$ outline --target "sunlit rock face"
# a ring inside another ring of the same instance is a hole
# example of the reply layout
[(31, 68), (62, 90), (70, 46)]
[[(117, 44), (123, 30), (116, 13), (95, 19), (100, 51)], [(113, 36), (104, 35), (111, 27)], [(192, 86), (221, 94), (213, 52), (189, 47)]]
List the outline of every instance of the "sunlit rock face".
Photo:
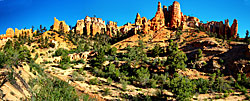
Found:
[(12, 28), (8, 28), (6, 31), (6, 37), (13, 37), (14, 35), (14, 30)]
[(69, 32), (70, 28), (69, 27), (65, 22), (66, 21), (60, 21), (57, 19), (55, 18), (57, 17), (54, 17), (54, 21), (53, 30), (57, 31), (61, 31), (65, 33)]
[(109, 35), (111, 37), (114, 35), (116, 35), (118, 30), (117, 23), (118, 22), (109, 21), (107, 25), (107, 33), (106, 31), (107, 35)]
[(165, 26), (165, 18), (163, 10), (161, 6), (161, 4), (162, 3), (158, 2), (158, 8), (154, 18), (152, 19), (151, 20), (151, 29), (155, 31), (160, 29), (161, 28)]
[(91, 35), (93, 36), (97, 34), (97, 33), (101, 34), (105, 33), (106, 29), (106, 26), (105, 21), (104, 21), (100, 18), (86, 16), (84, 20), (82, 19), (83, 20), (78, 20), (76, 25), (75, 26), (75, 30), (77, 34), (85, 34), (89, 36)]

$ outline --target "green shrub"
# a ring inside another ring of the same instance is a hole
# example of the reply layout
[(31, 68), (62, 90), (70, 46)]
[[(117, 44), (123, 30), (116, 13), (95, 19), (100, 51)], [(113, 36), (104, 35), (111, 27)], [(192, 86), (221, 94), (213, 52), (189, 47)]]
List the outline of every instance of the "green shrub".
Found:
[(105, 88), (104, 91), (103, 95), (106, 96), (110, 94), (111, 93), (109, 88)]
[(53, 58), (55, 56), (59, 56), (68, 55), (69, 54), (68, 50), (67, 50), (63, 48), (58, 48), (60, 49), (57, 49), (53, 55)]
[(56, 78), (44, 78), (40, 79), (35, 79), (31, 80), (30, 84), (33, 89), (35, 85), (37, 85), (40, 87), (33, 90), (34, 94), (31, 99), (34, 100), (42, 101), (46, 100), (53, 101), (72, 101), (79, 100), (79, 98), (74, 87), (72, 87), (67, 83)]
[(140, 85), (144, 86), (149, 82), (150, 78), (150, 74), (148, 68), (146, 68), (146, 69), (142, 67), (136, 71), (136, 74), (138, 79), (137, 80), (140, 84)]
[(107, 80), (108, 85), (111, 85), (112, 81), (113, 82), (112, 78), (108, 77)]
[(122, 90), (124, 91), (128, 90), (127, 89), (128, 82), (124, 80), (121, 80), (122, 86)]
[(200, 78), (196, 80), (194, 80), (194, 82), (199, 93), (204, 94), (206, 94), (210, 89), (210, 84), (209, 80), (204, 79)]
[(192, 98), (195, 92), (195, 85), (192, 81), (185, 77), (181, 76), (179, 76), (178, 75), (179, 74), (174, 74), (178, 77), (174, 77), (168, 84), (168, 86), (175, 95), (177, 100), (190, 100), (190, 98)]
[(100, 83), (98, 79), (97, 78), (93, 78), (89, 80), (89, 84), (94, 85), (96, 85)]

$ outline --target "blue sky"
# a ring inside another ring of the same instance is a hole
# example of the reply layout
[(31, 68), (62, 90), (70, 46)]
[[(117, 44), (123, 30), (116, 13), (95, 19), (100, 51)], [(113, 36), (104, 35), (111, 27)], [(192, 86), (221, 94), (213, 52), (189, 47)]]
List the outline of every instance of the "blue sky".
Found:
[[(47, 26), (47, 30), (54, 23), (53, 18), (56, 17), (60, 20), (65, 20), (68, 25), (74, 26), (77, 20), (83, 19), (87, 16), (91, 16), (92, 18), (95, 14), (97, 18), (101, 18), (106, 21), (110, 21), (109, 20), (118, 22), (119, 26), (126, 24), (128, 22), (134, 23), (135, 17), (137, 12), (149, 19), (153, 18), (157, 9), (157, 2), (160, 1), (164, 5), (168, 6), (172, 4), (174, 0), (112, 0), (0, 0), (0, 34), (4, 34), (7, 28), (19, 28), (17, 29), (26, 28), (31, 28), (33, 24), (37, 28), (41, 25)], [(230, 26), (235, 18), (238, 20), (240, 37), (245, 37), (245, 33), (247, 29), (250, 29), (250, 0), (177, 0), (181, 5), (181, 9), (184, 14), (193, 16), (197, 17), (202, 21), (223, 21), (229, 18)]]

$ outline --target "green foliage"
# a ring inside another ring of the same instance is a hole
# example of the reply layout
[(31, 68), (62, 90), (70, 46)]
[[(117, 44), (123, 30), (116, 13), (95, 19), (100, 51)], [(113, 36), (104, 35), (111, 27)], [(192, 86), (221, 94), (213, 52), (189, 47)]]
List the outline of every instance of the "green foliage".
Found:
[(144, 68), (142, 67), (136, 71), (137, 79), (137, 80), (140, 84), (140, 85), (144, 86), (147, 85), (148, 81), (149, 83), (150, 78), (150, 74), (148, 70), (148, 68)]
[(105, 73), (106, 71), (107, 76), (115, 80), (119, 80), (121, 75), (120, 70), (117, 68), (116, 68), (114, 64), (110, 64), (109, 66), (105, 68)]
[(122, 90), (124, 91), (128, 90), (127, 89), (128, 82), (124, 80), (121, 80), (122, 86)]
[[(79, 100), (79, 98), (74, 87), (72, 87), (67, 83), (56, 78), (43, 78), (41, 79), (34, 79), (29, 82), (31, 88), (35, 88), (33, 90), (33, 95), (31, 99), (33, 100), (42, 101), (46, 100), (53, 101), (66, 101)], [(40, 87), (39, 88), (35, 87), (36, 85)]]
[(54, 55), (52, 56), (59, 56), (68, 55), (69, 54), (68, 50), (67, 50), (63, 48), (60, 48), (56, 50)]
[(94, 85), (100, 84), (100, 82), (97, 78), (93, 78), (89, 80), (89, 84)]
[(107, 80), (108, 85), (111, 85), (112, 81), (113, 82), (112, 78), (108, 77)]
[(103, 95), (106, 96), (110, 94), (111, 93), (109, 88), (105, 88), (104, 91)]
[(178, 45), (179, 44), (174, 43), (173, 40), (171, 40), (167, 49), (168, 60), (167, 61), (165, 65), (165, 66), (169, 67), (166, 69), (169, 69), (172, 74), (176, 69), (185, 69), (186, 67), (186, 63), (185, 63), (187, 60), (186, 54), (182, 51), (179, 50)]
[(152, 50), (152, 55), (155, 57), (160, 56), (158, 55), (163, 54), (164, 50), (161, 48), (159, 44), (156, 44), (154, 48)]
[(195, 85), (192, 81), (185, 77), (181, 76), (176, 76), (178, 77), (174, 77), (168, 84), (168, 86), (171, 90), (176, 96), (176, 99), (179, 100), (190, 100), (190, 98), (192, 98), (194, 94), (195, 90)]
[(201, 93), (202, 94), (206, 94), (210, 89), (210, 84), (209, 80), (204, 79), (200, 78), (198, 79), (193, 81), (196, 86), (197, 92)]
[(237, 77), (237, 83), (249, 89), (250, 87), (250, 78), (246, 77), (246, 74), (241, 75), (243, 74), (238, 74)]
[(203, 56), (202, 53), (203, 53), (201, 49), (198, 49), (198, 56), (197, 57), (199, 61)]

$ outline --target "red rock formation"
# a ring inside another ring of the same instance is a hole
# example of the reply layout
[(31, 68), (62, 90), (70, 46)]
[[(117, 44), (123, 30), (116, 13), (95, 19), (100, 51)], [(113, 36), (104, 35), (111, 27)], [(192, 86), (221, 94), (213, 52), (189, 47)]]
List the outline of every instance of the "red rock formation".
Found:
[(55, 18), (57, 17), (54, 17), (54, 21), (53, 30), (60, 31), (64, 31), (62, 32), (66, 33), (70, 30), (69, 26), (64, 22), (66, 21), (60, 21), (57, 19)]
[(238, 22), (235, 18), (234, 21), (231, 27), (231, 35), (234, 39), (235, 38), (237, 37), (238, 29)]
[(227, 20), (229, 19), (225, 20), (225, 30), (223, 31), (225, 31), (224, 35), (228, 35), (226, 34), (231, 33), (230, 30), (229, 20)]
[(218, 22), (214, 21), (208, 22), (205, 24), (200, 24), (200, 26), (204, 27), (205, 31), (206, 31), (219, 34), (220, 35), (225, 37), (226, 35), (228, 39), (229, 38), (232, 38), (230, 37), (235, 38), (237, 37), (238, 27), (238, 23), (236, 19), (235, 18), (234, 22), (230, 28), (229, 24), (229, 20), (227, 20), (229, 19), (225, 20), (225, 24), (224, 25), (222, 21)]
[(163, 10), (161, 7), (161, 3), (159, 1), (158, 3), (158, 8), (154, 18), (152, 19), (151, 20), (151, 29), (155, 31), (158, 30), (165, 25), (165, 18)]
[(135, 25), (142, 25), (142, 18), (141, 18), (139, 13), (138, 12), (135, 20)]
[(169, 7), (169, 8), (171, 11), (171, 17), (170, 26), (171, 28), (175, 28), (179, 27), (182, 21), (182, 15), (179, 2), (175, 1), (172, 6)]

